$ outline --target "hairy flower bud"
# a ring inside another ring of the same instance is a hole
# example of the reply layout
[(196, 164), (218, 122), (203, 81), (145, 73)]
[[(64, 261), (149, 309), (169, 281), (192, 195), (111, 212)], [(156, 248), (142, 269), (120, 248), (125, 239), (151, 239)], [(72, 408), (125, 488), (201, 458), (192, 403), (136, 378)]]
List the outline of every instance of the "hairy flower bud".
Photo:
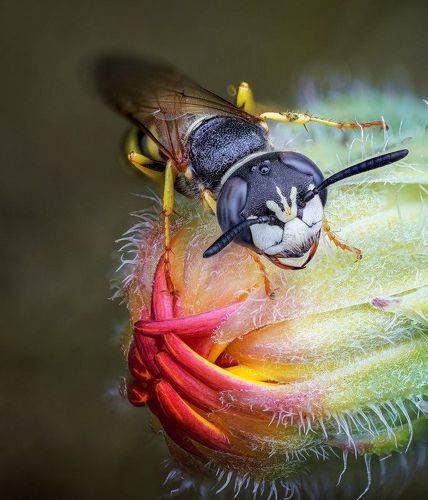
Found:
[[(409, 146), (411, 155), (399, 164), (352, 179), (330, 192), (327, 213), (331, 226), (340, 233), (340, 238), (363, 250), (363, 259), (358, 262), (325, 240), (307, 269), (295, 272), (282, 271), (266, 261), (266, 273), (275, 296), (266, 296), (264, 274), (246, 249), (234, 244), (208, 260), (201, 257), (204, 251), (220, 233), (215, 218), (195, 210), (194, 203), (180, 202), (174, 222), (168, 274), (163, 249), (163, 220), (143, 212), (141, 221), (126, 237), (135, 250), (123, 287), (134, 333), (126, 343), (129, 371), (127, 393), (129, 401), (136, 406), (147, 405), (161, 424), (173, 454), (182, 468), (187, 466), (204, 474), (215, 471), (225, 487), (232, 483), (236, 494), (251, 482), (254, 492), (263, 490), (274, 499), (281, 488), (290, 495), (319, 460), (341, 455), (346, 466), (348, 453), (364, 458), (370, 484), (371, 457), (382, 459), (396, 452), (407, 452), (423, 429), (422, 415), (427, 411), (428, 363), (426, 338), (428, 275), (426, 240), (426, 153), (418, 126)], [(329, 133), (309, 145), (303, 142), (295, 146), (329, 169), (336, 154), (343, 155), (346, 147), (339, 142), (340, 136)], [(371, 154), (367, 137), (371, 137), (372, 149), (380, 148), (372, 134), (359, 138), (362, 157)], [(389, 137), (388, 149), (403, 139)], [(169, 293), (168, 280), (174, 284), (174, 293)]]

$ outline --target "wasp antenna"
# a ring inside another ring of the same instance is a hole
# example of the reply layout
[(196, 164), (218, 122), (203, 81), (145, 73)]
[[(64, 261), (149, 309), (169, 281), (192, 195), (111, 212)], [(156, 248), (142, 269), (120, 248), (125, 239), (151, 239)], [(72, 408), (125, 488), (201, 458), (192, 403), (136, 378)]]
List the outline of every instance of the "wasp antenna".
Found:
[(231, 243), (234, 239), (246, 229), (253, 225), (257, 224), (273, 222), (276, 217), (269, 215), (266, 216), (262, 216), (254, 219), (247, 219), (237, 224), (221, 235), (203, 254), (203, 258), (208, 258), (218, 253)]
[(308, 202), (315, 196), (329, 186), (339, 181), (349, 177), (385, 166), (400, 160), (408, 155), (409, 151), (406, 149), (392, 152), (369, 159), (347, 168), (334, 174), (326, 179), (320, 184), (312, 190), (307, 192), (303, 199), (304, 202)]

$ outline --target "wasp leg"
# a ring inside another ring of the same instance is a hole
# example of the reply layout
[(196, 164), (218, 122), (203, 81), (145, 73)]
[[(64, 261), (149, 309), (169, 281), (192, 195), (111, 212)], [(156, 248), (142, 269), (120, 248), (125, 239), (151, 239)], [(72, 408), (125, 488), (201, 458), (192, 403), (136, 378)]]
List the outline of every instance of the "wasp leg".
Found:
[(327, 119), (325, 119), (313, 116), (307, 113), (293, 112), (285, 111), (287, 112), (264, 112), (258, 117), (264, 121), (269, 120), (284, 123), (291, 123), (301, 125), (305, 125), (310, 122), (340, 129), (356, 129), (367, 128), (375, 126), (381, 127), (383, 129), (388, 129), (388, 127), (383, 120), (379, 120), (366, 122), (339, 122)]
[(163, 179), (165, 173), (156, 171), (150, 168), (150, 166), (157, 162), (139, 153), (132, 151), (128, 154), (128, 159), (132, 165), (138, 169), (141, 172), (151, 179), (155, 181), (159, 181)]
[(147, 145), (147, 152), (149, 156), (144, 155), (142, 151), (139, 137), (139, 130), (134, 126), (128, 133), (123, 144), (124, 150), (129, 162), (139, 171), (154, 181), (162, 181), (164, 176), (163, 169), (164, 165), (159, 155), (156, 151), (152, 151), (148, 142)]
[(236, 98), (236, 106), (242, 109), (248, 113), (253, 114), (255, 111), (255, 103), (252, 91), (248, 83), (242, 82), (239, 86), (237, 91)]
[(177, 295), (172, 281), (171, 274), (170, 254), (171, 250), (171, 235), (170, 228), (171, 218), (174, 208), (174, 197), (175, 191), (174, 187), (175, 177), (175, 167), (170, 160), (168, 161), (165, 170), (165, 177), (163, 197), (164, 234), (164, 241), (165, 249), (164, 253), (165, 271), (166, 280), (168, 288), (168, 292), (173, 295)]
[(357, 261), (361, 260), (362, 256), (361, 250), (355, 247), (349, 245), (341, 241), (339, 237), (332, 231), (330, 226), (326, 218), (324, 218), (323, 223), (323, 229), (330, 241), (336, 246), (342, 250), (352, 252), (355, 256)]
[(216, 202), (211, 191), (208, 189), (203, 189), (201, 193), (201, 196), (204, 207), (210, 211), (215, 215), (216, 213)]
[(271, 297), (269, 298), (274, 298), (275, 294), (274, 290), (273, 290), (267, 273), (266, 268), (258, 254), (252, 251), (252, 250), (248, 250), (252, 258), (258, 267), (263, 277), (266, 296)]

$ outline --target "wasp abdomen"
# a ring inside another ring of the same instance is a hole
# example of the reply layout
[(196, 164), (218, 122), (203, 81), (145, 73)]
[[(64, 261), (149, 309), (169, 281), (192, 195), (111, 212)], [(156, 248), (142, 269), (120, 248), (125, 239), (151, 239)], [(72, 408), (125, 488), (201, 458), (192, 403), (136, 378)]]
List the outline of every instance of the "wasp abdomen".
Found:
[(205, 186), (215, 192), (219, 186), (222, 177), (231, 166), (241, 159), (255, 152), (269, 149), (269, 142), (264, 130), (259, 124), (246, 121), (239, 118), (226, 116), (219, 116), (204, 121), (194, 130), (189, 139), (189, 156), (192, 168), (198, 178), (202, 181)]

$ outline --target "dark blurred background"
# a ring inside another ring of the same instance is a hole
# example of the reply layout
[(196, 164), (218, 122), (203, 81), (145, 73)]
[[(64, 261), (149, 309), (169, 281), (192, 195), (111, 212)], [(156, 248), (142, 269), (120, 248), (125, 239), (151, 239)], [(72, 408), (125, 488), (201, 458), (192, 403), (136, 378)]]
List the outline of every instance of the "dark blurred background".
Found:
[[(162, 462), (167, 455), (161, 439), (149, 431), (147, 411), (133, 409), (114, 396), (125, 367), (118, 346), (118, 329), (127, 316), (124, 308), (109, 300), (115, 239), (130, 225), (129, 211), (140, 208), (142, 201), (130, 194), (141, 191), (142, 180), (118, 167), (118, 143), (125, 123), (102, 105), (82, 82), (80, 67), (91, 57), (114, 50), (166, 58), (216, 92), (223, 93), (227, 84), (248, 80), (263, 100), (275, 100), (293, 108), (301, 76), (314, 75), (322, 80), (329, 73), (341, 74), (351, 81), (362, 78), (376, 85), (394, 84), (414, 90), (420, 97), (427, 97), (427, 1), (295, 1), (131, 1), (1, 1), (1, 95), (1, 133), (2, 311), (1, 353), (0, 498), (13, 499), (129, 499), (154, 498), (166, 491), (161, 487), (166, 471)], [(422, 485), (414, 482), (404, 494), (416, 499), (422, 496)]]

